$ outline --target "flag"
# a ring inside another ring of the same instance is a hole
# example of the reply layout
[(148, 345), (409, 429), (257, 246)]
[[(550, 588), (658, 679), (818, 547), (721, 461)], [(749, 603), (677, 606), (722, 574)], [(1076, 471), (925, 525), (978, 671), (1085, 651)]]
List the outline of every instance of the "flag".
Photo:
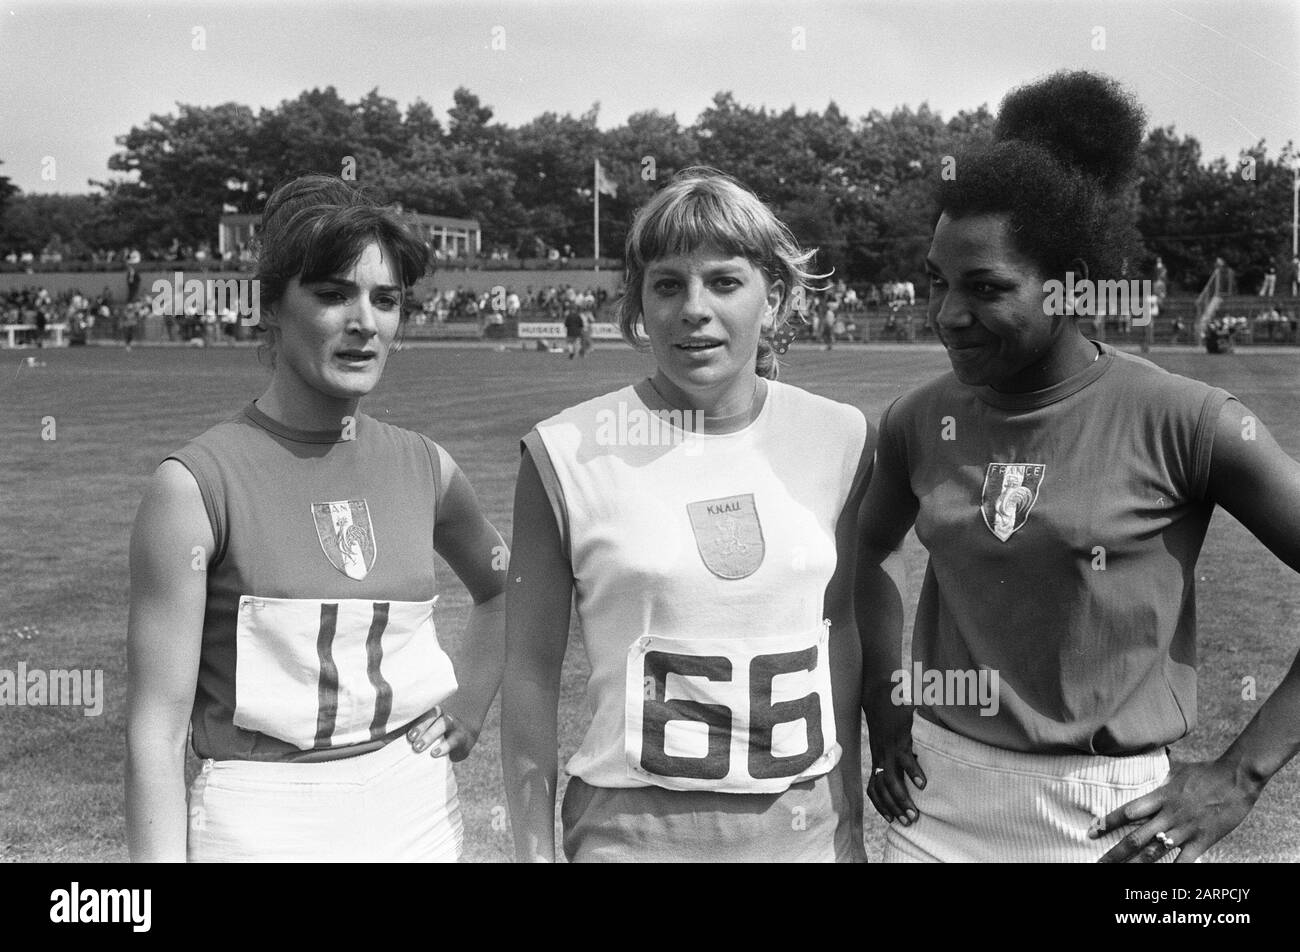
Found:
[(595, 164), (595, 189), (598, 193), (602, 193), (613, 197), (617, 197), (618, 191), (618, 186), (605, 175), (598, 159)]

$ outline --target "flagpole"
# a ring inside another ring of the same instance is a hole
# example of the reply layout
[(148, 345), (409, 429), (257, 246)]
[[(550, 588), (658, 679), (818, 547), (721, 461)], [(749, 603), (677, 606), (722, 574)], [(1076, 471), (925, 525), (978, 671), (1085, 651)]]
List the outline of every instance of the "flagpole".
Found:
[(600, 185), (600, 178), (599, 159), (594, 159), (593, 176), (594, 208), (593, 215), (594, 250), (594, 271), (599, 271), (600, 246), (599, 225)]

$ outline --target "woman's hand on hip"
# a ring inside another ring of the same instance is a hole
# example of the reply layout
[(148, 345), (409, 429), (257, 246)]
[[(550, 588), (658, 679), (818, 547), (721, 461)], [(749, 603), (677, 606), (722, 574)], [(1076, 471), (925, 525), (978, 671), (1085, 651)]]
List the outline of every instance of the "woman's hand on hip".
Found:
[(478, 732), (439, 706), (435, 706), (412, 725), (405, 735), (416, 754), (428, 751), (432, 757), (449, 756), (452, 762), (458, 762), (466, 758), (477, 741)]
[(1221, 760), (1202, 762), (1188, 762), (1172, 765), (1166, 782), (1151, 793), (1128, 802), (1106, 816), (1088, 832), (1093, 839), (1133, 823), (1140, 824), (1099, 860), (1104, 863), (1146, 863), (1158, 861), (1171, 851), (1178, 850), (1175, 863), (1193, 862), (1243, 821), (1259, 796), (1259, 789), (1230, 765)]

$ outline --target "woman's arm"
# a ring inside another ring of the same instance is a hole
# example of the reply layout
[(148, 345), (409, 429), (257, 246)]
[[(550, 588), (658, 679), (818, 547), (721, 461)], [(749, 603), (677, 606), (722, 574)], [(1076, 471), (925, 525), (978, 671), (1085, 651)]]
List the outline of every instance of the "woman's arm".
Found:
[(418, 753), (430, 748), (433, 756), (449, 755), (454, 762), (466, 758), (477, 740), (483, 723), (500, 686), (504, 662), (504, 582), (509, 553), (500, 535), (484, 515), (470, 482), (449, 455), (439, 449), (444, 486), (441, 491), (434, 534), (434, 546), (469, 591), (473, 601), (456, 670), (458, 689), (454, 695), (411, 728), (407, 735)]
[[(1300, 751), (1300, 662), (1296, 660), (1281, 683), (1225, 752), (1216, 761), (1178, 764), (1163, 787), (1112, 812), (1100, 823), (1096, 835), (1144, 820), (1102, 859), (1106, 862), (1151, 861), (1167, 852), (1155, 835), (1161, 833), (1181, 850), (1177, 862), (1192, 862), (1243, 821), (1271, 777)], [(1300, 464), (1287, 455), (1258, 420), (1239, 402), (1229, 400), (1221, 411), (1214, 439), (1208, 486), (1209, 498), (1236, 518), (1292, 570), (1300, 571)]]
[(502, 751), (503, 771), (517, 859), (522, 862), (555, 861), (555, 804), (558, 767), (558, 713), (561, 673), (568, 637), (574, 580), (556, 520), (534, 461), (526, 450), (522, 457), (515, 496), (513, 549), (507, 585), (506, 664), (502, 712)]
[(875, 446), (875, 433), (868, 423), (861, 459), (846, 501), (835, 526), (837, 558), (836, 567), (825, 594), (824, 617), (830, 621), (829, 658), (837, 736), (842, 750), (840, 767), (853, 834), (853, 842), (860, 855), (854, 858), (866, 862), (863, 840), (863, 787), (861, 775), (862, 652), (853, 602), (854, 566), (857, 548), (857, 517), (870, 479)]
[(912, 706), (893, 703), (893, 674), (900, 666), (906, 580), (900, 547), (916, 516), (919, 503), (911, 491), (905, 464), (886, 431), (888, 414), (884, 417), (871, 480), (858, 515), (856, 564), (853, 602), (862, 649), (863, 665), (862, 704), (866, 715), (873, 771), (866, 792), (878, 812), (889, 821), (911, 822), (918, 815), (904, 782), (904, 775), (920, 788), (926, 781), (913, 753), (911, 740)]
[(214, 547), (213, 535), (196, 480), (181, 463), (168, 459), (156, 471), (136, 517), (130, 543), (131, 590), (128, 629), (128, 709), (126, 783), (126, 814), (129, 851), (133, 861), (185, 861), (188, 830), (184, 778), (184, 749), (195, 696), (206, 596), (207, 564)]

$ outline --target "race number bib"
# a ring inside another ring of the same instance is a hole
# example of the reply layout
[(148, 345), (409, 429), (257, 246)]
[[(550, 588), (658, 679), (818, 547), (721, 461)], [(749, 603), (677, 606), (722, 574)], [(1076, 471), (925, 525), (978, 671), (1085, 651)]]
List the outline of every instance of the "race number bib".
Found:
[(438, 644), (433, 619), (433, 602), (372, 601), (365, 599), (292, 599), (243, 596), (240, 601), (236, 633), (236, 703), (233, 721), (237, 727), (270, 735), (304, 750), (337, 747), (380, 739), (446, 699), (457, 687), (451, 661)]
[(687, 640), (652, 636), (641, 636), (630, 648), (626, 668), (625, 749), (627, 767), (632, 778), (667, 789), (746, 793), (781, 793), (793, 783), (831, 770), (838, 758), (828, 664), (828, 627), (814, 634), (773, 639), (709, 638)]

